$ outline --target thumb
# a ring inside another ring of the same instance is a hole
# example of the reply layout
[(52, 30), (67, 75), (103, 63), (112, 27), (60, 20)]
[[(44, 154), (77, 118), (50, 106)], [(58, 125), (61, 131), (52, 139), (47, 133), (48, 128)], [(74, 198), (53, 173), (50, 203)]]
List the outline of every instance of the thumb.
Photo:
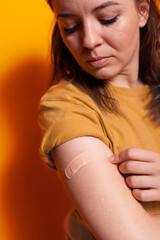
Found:
[(121, 159), (120, 161), (119, 154), (118, 152), (117, 154), (115, 154), (111, 155), (108, 159), (111, 163), (120, 163), (122, 161), (123, 162)]
[(134, 155), (135, 155), (136, 150), (140, 150), (138, 149), (129, 148), (127, 149), (126, 149), (118, 153), (112, 155), (108, 158), (111, 163), (116, 163), (118, 164), (132, 159), (136, 159)]

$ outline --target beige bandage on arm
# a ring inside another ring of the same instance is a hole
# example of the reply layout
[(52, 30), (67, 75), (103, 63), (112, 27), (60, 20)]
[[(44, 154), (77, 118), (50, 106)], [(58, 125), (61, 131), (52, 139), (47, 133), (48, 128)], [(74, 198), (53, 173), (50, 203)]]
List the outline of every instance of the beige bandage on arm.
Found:
[(76, 172), (81, 168), (90, 162), (93, 161), (93, 157), (91, 153), (92, 152), (86, 151), (84, 152), (83, 152), (77, 156), (72, 160), (69, 163), (65, 169), (65, 176), (69, 179), (71, 179)]

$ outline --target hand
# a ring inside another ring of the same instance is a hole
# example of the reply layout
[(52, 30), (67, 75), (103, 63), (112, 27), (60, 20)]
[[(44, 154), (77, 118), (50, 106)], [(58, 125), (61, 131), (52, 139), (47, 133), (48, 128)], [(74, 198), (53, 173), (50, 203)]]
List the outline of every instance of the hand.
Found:
[[(112, 163), (118, 164), (118, 168), (120, 172), (121, 173), (122, 173), (126, 180), (127, 185), (131, 188), (133, 196), (138, 200), (145, 202), (158, 201), (160, 201), (160, 153), (148, 150), (136, 148), (129, 148), (117, 154), (111, 156), (109, 160)], [(123, 174), (128, 174), (131, 175), (126, 177), (126, 176)]]

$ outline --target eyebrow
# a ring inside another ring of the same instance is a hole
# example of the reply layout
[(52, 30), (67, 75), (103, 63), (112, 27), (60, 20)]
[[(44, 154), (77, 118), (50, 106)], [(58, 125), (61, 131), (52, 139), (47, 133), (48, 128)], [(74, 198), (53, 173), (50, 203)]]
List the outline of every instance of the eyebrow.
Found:
[(121, 5), (119, 3), (111, 1), (110, 1), (103, 3), (99, 6), (98, 6), (92, 10), (92, 13), (96, 11), (107, 7), (113, 5)]
[[(111, 1), (110, 1), (103, 3), (100, 5), (94, 8), (91, 12), (93, 13), (98, 10), (105, 8), (112, 5), (121, 5), (119, 3)], [(76, 15), (72, 14), (65, 13), (61, 13), (57, 15), (57, 19), (60, 18), (74, 17)]]

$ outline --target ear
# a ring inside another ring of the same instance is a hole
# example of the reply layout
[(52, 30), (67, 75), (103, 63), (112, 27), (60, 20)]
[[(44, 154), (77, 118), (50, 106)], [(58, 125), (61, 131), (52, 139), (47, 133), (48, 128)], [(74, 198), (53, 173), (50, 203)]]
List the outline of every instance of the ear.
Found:
[(149, 16), (149, 11), (150, 7), (149, 0), (143, 0), (145, 1), (141, 1), (139, 4), (138, 9), (139, 14), (138, 12), (139, 16), (139, 26), (140, 28), (144, 27), (147, 23)]

